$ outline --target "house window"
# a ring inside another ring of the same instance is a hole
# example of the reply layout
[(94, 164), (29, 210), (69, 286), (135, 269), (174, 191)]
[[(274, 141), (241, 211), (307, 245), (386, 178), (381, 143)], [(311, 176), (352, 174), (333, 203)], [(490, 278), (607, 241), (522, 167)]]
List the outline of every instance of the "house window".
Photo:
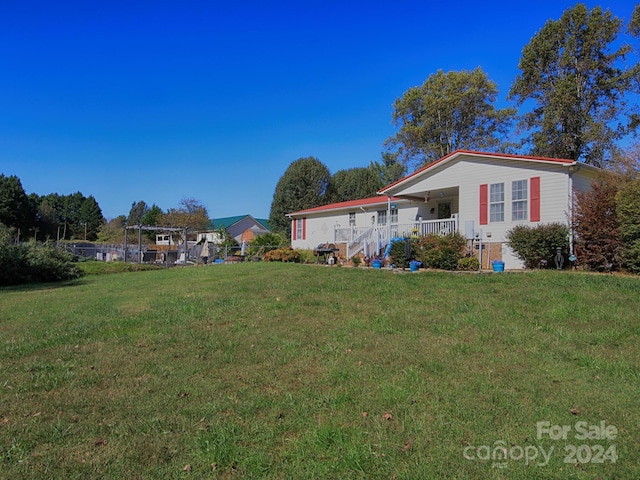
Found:
[(451, 218), (452, 213), (451, 212), (451, 205), (450, 201), (445, 203), (438, 203), (438, 219), (447, 219)]
[(495, 184), (490, 184), (490, 196), (489, 200), (490, 214), (490, 222), (504, 222), (504, 183), (499, 183)]
[(349, 226), (354, 227), (356, 224), (356, 213), (354, 212), (350, 212), (349, 215)]
[(377, 214), (378, 222), (377, 220), (378, 225), (386, 225), (387, 223), (387, 211), (385, 210), (380, 210), (382, 211), (378, 211)]
[(398, 211), (397, 207), (391, 207), (391, 223), (393, 224), (397, 224), (398, 222)]
[(528, 181), (525, 180), (512, 181), (512, 221), (527, 220), (528, 214)]
[(297, 219), (293, 220), (293, 236), (292, 240), (306, 240), (306, 217), (301, 219)]
[(296, 220), (296, 239), (303, 239), (303, 223), (301, 219), (297, 219), (299, 220)]

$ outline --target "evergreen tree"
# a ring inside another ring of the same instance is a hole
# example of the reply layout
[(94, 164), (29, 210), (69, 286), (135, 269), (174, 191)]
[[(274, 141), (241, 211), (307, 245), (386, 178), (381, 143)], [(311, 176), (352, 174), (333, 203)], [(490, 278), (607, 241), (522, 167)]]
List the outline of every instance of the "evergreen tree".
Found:
[(35, 226), (35, 212), (29, 199), (24, 190), (20, 180), (17, 176), (11, 176), (7, 177), (3, 174), (0, 174), (0, 222), (6, 226), (19, 230), (22, 237), (26, 237)]
[(304, 209), (316, 207), (328, 203), (326, 194), (331, 176), (327, 167), (315, 157), (305, 157), (292, 162), (278, 182), (274, 194), (270, 212), (269, 225), (276, 232), (281, 233), (289, 239), (291, 232), (291, 221), (285, 214)]
[(331, 176), (327, 193), (327, 198), (329, 203), (340, 202), (365, 198), (375, 196), (378, 190), (385, 186), (383, 183), (379, 174), (374, 168), (368, 167), (355, 168), (340, 170)]

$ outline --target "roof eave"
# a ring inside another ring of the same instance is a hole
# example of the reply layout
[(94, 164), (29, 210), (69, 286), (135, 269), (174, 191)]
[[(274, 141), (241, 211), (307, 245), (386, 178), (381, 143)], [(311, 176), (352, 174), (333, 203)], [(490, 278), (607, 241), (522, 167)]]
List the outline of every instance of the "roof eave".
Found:
[(567, 167), (580, 163), (575, 160), (565, 159), (555, 159), (543, 157), (509, 154), (504, 154), (485, 152), (481, 152), (465, 150), (457, 150), (425, 166), (387, 186), (377, 192), (380, 195), (392, 195), (394, 190), (437, 166), (448, 162), (458, 157), (463, 156), (479, 157), (499, 159), (512, 159), (532, 162), (566, 166)]

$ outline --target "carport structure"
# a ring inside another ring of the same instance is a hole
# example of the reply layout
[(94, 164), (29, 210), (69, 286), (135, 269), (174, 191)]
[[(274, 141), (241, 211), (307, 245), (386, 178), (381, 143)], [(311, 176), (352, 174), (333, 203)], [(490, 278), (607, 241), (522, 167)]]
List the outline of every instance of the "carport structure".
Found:
[[(125, 226), (125, 237), (124, 241), (125, 257), (125, 263), (126, 261), (126, 256), (128, 240), (128, 230), (138, 231), (138, 263), (143, 263), (142, 240), (142, 231), (178, 232), (183, 232), (183, 236), (184, 240), (183, 244), (184, 246), (185, 262), (187, 261), (188, 255), (187, 235), (188, 227), (172, 227), (156, 226), (142, 225), (137, 225)], [(178, 254), (180, 249), (178, 248)], [(166, 258), (168, 259), (168, 254)]]

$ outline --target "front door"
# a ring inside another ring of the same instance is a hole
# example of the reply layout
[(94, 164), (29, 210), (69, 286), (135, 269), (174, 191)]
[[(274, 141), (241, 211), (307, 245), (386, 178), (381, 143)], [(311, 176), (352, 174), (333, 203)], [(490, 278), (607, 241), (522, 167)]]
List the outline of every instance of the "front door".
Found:
[(446, 202), (444, 203), (438, 203), (438, 219), (447, 219), (451, 218), (451, 204), (450, 202)]

